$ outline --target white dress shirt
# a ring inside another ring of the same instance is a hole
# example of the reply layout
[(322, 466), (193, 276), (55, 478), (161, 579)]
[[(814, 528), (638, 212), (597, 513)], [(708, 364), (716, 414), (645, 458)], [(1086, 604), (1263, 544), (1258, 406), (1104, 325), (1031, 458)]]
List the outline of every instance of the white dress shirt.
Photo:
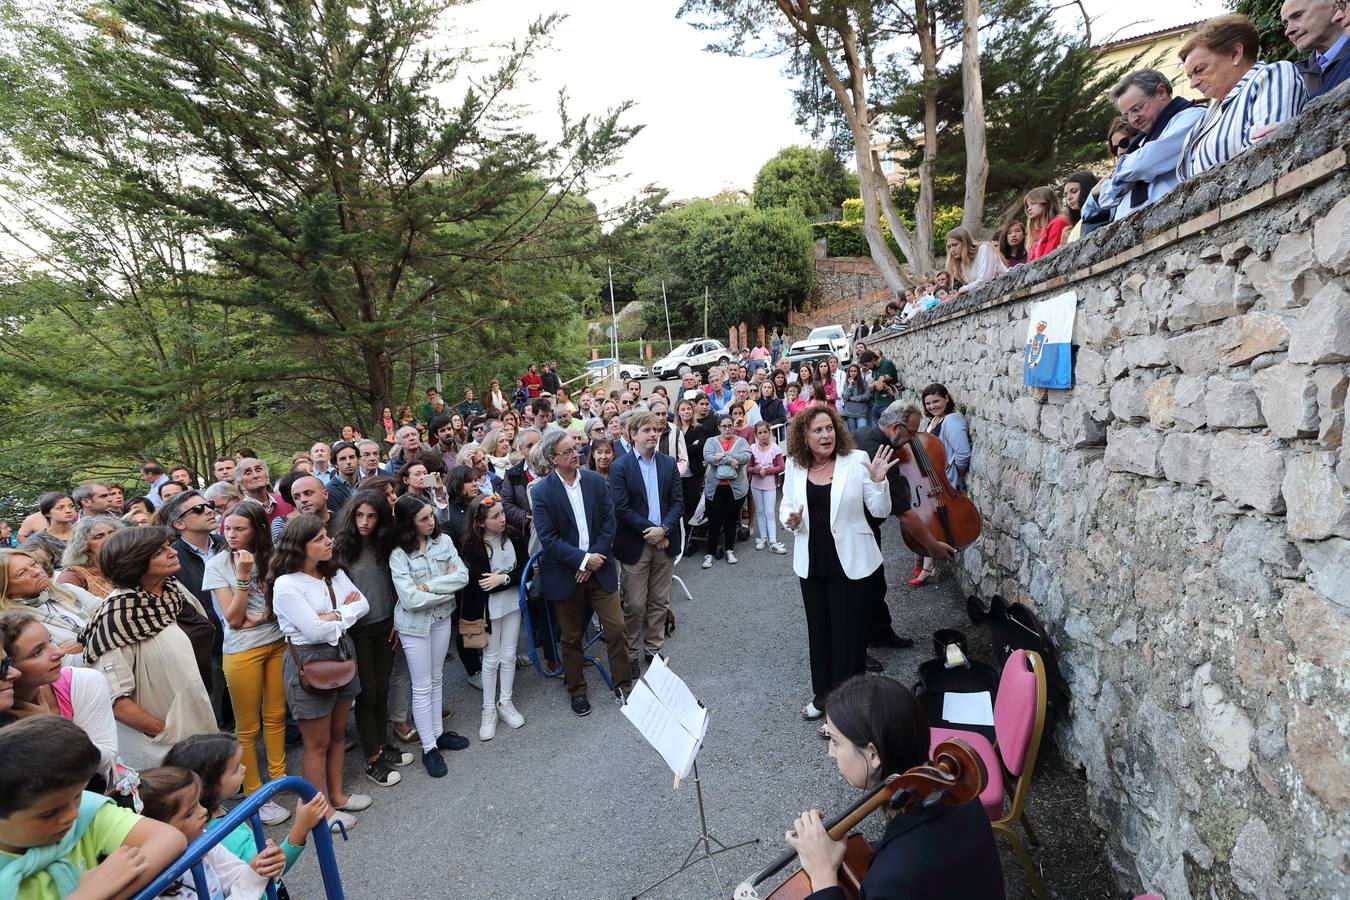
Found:
[(572, 508), (576, 524), (578, 536), (578, 548), (582, 550), (584, 554), (581, 566), (578, 571), (584, 570), (591, 554), (587, 551), (590, 541), (583, 495), (581, 474), (579, 470), (574, 476), (573, 483), (569, 485), (566, 479), (558, 472), (558, 478), (564, 488)]

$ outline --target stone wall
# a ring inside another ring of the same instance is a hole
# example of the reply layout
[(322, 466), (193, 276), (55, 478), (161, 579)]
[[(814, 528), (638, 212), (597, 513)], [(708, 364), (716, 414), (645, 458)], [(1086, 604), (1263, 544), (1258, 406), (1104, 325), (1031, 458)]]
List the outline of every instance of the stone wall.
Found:
[(841, 305), (851, 312), (860, 292), (864, 300), (865, 311), (869, 296), (888, 289), (878, 267), (870, 258), (834, 257), (816, 259), (808, 306), (817, 307)]
[[(1206, 897), (1350, 897), (1350, 453), (1342, 446), (1350, 355), (1350, 181), (1346, 168), (1350, 91), (1341, 90), (1231, 164), (1183, 186), (1162, 203), (926, 314), (911, 331), (879, 344), (913, 392), (932, 380), (946, 384), (971, 423), (971, 493), (985, 516), (985, 534), (959, 559), (957, 575), (967, 589), (1031, 602), (1052, 631), (1073, 696), (1070, 719), (1056, 733), (1063, 753), (1086, 771), (1091, 815), (1108, 833), (1112, 866), (1122, 891), (1152, 890), (1171, 900)], [(1023, 387), (1027, 304), (1070, 288), (1078, 294), (1073, 389), (1045, 392)]]

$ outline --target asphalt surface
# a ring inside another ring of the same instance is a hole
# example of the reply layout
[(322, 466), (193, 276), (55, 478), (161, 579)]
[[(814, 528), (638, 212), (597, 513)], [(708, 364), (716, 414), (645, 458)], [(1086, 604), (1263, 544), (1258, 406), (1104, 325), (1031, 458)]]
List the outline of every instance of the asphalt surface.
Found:
[[(514, 699), (528, 722), (515, 732), (501, 724), (492, 742), (477, 740), (481, 693), (468, 685), (457, 659), (447, 667), (447, 726), (472, 738), (469, 749), (448, 754), (449, 776), (433, 781), (418, 763), (403, 770), (404, 782), (389, 789), (372, 785), (361, 772), (359, 752), (348, 755), (348, 789), (374, 794), (375, 802), (337, 851), (346, 897), (628, 898), (678, 867), (694, 844), (699, 827), (694, 784), (672, 789), (673, 774), (614, 705), (594, 668), (586, 668), (595, 712), (583, 719), (572, 714), (562, 682), (520, 669)], [(776, 556), (743, 543), (738, 564), (699, 569), (699, 556), (677, 566), (694, 599), (674, 589), (677, 630), (665, 644), (672, 666), (710, 711), (710, 725), (699, 763), (710, 832), (726, 844), (758, 839), (759, 844), (717, 855), (714, 867), (704, 860), (647, 895), (660, 898), (721, 898), (783, 850), (782, 834), (802, 808), (841, 809), (857, 798), (826, 754), (826, 744), (797, 712), (809, 696), (806, 635), (798, 585), (787, 556)], [(1111, 897), (1082, 807), (1082, 785), (1051, 755), (1038, 777), (1049, 806), (1029, 808), (1047, 849), (1032, 851), (1047, 867), (1047, 884), (1064, 897)], [(930, 635), (936, 627), (961, 627), (978, 643), (951, 578), (916, 589), (905, 584), (912, 563), (892, 519), (885, 538), (889, 556), (890, 605), (899, 631), (917, 638), (914, 649), (872, 651), (902, 683), (913, 684), (917, 665), (932, 652)], [(294, 899), (325, 896), (311, 851), (285, 880)], [(1030, 897), (1020, 870), (1005, 850), (1003, 867), (1010, 897)], [(867, 830), (875, 838), (884, 824), (875, 815)]]

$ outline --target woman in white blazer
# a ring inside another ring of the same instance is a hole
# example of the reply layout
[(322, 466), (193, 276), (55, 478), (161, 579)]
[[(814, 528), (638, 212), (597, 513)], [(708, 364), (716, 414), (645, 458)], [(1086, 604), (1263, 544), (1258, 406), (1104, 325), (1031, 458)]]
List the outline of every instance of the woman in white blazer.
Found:
[(801, 711), (808, 721), (824, 717), (824, 700), (833, 688), (851, 676), (864, 673), (869, 614), (873, 590), (865, 583), (882, 564), (882, 555), (864, 513), (883, 519), (891, 513), (891, 501), (886, 472), (896, 464), (889, 447), (882, 447), (871, 461), (863, 451), (855, 450), (845, 424), (833, 406), (811, 406), (793, 419), (787, 439), (787, 465), (779, 519), (795, 535), (794, 570), (799, 578), (807, 622), (813, 699)]

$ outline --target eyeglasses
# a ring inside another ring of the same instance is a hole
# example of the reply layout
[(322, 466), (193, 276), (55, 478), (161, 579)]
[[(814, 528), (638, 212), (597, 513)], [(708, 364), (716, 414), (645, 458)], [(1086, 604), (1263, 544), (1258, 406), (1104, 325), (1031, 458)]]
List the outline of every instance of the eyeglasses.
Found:
[(16, 666), (16, 662), (13, 657), (6, 656), (0, 659), (0, 682), (3, 682), (8, 676), (10, 668)]
[(554, 457), (576, 455), (579, 452), (577, 447), (574, 446), (566, 450), (560, 450), (551, 455)]

